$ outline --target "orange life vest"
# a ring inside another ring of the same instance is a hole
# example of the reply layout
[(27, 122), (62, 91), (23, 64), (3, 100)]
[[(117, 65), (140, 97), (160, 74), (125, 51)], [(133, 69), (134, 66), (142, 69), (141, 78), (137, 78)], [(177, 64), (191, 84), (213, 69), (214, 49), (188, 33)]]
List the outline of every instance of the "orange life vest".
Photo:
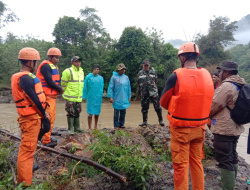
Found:
[(168, 108), (168, 113), (167, 117), (170, 122), (175, 125), (180, 127), (187, 126), (197, 126), (202, 125), (207, 123), (213, 98), (214, 90), (213, 82), (211, 76), (207, 70), (201, 68), (193, 69), (180, 68), (174, 71), (177, 75), (177, 77), (179, 88), (179, 92), (171, 97)]
[(13, 99), (14, 99), (17, 111), (18, 114), (22, 116), (33, 115), (31, 114), (36, 114), (37, 112), (34, 106), (35, 106), (27, 96), (27, 95), (19, 85), (20, 79), (22, 76), (26, 75), (30, 76), (33, 80), (34, 81), (34, 85), (35, 91), (39, 99), (43, 106), (44, 108), (46, 104), (45, 105), (46, 98), (42, 88), (41, 82), (39, 80), (35, 75), (27, 71), (22, 71), (24, 72), (19, 72), (13, 75), (12, 74), (11, 83), (12, 91)]
[(46, 95), (57, 95), (58, 93), (58, 91), (50, 87), (47, 83), (44, 77), (41, 72), (41, 67), (46, 64), (49, 64), (50, 68), (51, 66), (52, 71), (51, 73), (53, 82), (55, 82), (59, 87), (60, 83), (60, 77), (59, 72), (57, 66), (56, 66), (49, 61), (48, 60), (44, 60), (39, 66), (37, 70), (36, 76), (38, 77), (42, 84), (43, 89)]

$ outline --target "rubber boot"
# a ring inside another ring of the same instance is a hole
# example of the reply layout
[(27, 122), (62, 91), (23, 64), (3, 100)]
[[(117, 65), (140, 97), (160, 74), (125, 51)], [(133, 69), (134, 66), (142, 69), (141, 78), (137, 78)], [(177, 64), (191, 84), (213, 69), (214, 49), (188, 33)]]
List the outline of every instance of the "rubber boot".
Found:
[(74, 131), (77, 132), (82, 132), (85, 130), (80, 129), (80, 124), (79, 117), (74, 117)]
[(74, 125), (73, 127), (74, 123), (74, 117), (67, 117), (68, 125), (68, 131), (70, 135), (74, 134)]
[(162, 110), (160, 109), (159, 108), (156, 112), (158, 117), (159, 123), (162, 127), (163, 126), (165, 125), (163, 122), (162, 114)]
[(235, 186), (235, 173), (237, 172), (233, 171), (230, 171), (225, 169), (221, 169), (221, 182), (222, 190), (233, 190)]
[(148, 113), (144, 113), (143, 111), (143, 122), (140, 124), (138, 125), (142, 127), (144, 126), (147, 126), (147, 121)]

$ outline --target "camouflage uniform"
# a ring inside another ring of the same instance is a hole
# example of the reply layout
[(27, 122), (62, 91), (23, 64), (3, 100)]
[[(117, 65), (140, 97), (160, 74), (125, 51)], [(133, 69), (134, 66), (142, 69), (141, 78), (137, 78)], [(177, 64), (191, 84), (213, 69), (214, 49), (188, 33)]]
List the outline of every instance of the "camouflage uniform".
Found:
[(66, 101), (65, 108), (66, 113), (67, 111), (67, 117), (79, 117), (80, 114), (82, 110), (81, 107), (81, 102), (76, 102)]
[(154, 107), (159, 119), (159, 121), (162, 121), (162, 116), (161, 112), (162, 112), (159, 102), (159, 98), (157, 85), (157, 74), (154, 68), (152, 67), (150, 67), (149, 71), (142, 70), (138, 72), (137, 76), (138, 78), (138, 84), (140, 89), (141, 95), (141, 107), (142, 107), (141, 111), (143, 115), (143, 121), (147, 120), (147, 116), (149, 107), (150, 99), (154, 106)]
[(160, 109), (161, 109), (159, 102), (158, 89), (156, 85), (157, 81), (157, 75), (153, 67), (152, 69), (152, 66), (148, 72), (143, 70), (139, 71), (139, 72), (137, 75), (138, 79), (138, 83), (141, 93), (141, 108), (142, 106), (141, 112), (143, 113), (147, 113), (149, 108), (149, 100), (150, 98), (152, 102), (156, 111)]

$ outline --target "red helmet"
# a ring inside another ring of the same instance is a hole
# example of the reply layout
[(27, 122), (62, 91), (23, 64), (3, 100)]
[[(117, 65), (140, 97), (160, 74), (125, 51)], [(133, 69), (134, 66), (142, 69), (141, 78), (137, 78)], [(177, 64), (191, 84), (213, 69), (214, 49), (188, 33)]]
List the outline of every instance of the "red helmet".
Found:
[(28, 47), (26, 47), (22, 49), (19, 52), (18, 59), (25, 60), (40, 60), (40, 55), (38, 51), (36, 49)]
[(51, 56), (49, 55), (54, 56), (62, 56), (60, 49), (53, 47), (54, 48), (50, 48), (47, 53), (48, 56)]
[(178, 56), (185, 53), (197, 53), (199, 56), (200, 52), (199, 54), (199, 49), (197, 45), (196, 44), (191, 42), (186, 42), (188, 43), (185, 43), (179, 48), (177, 56)]

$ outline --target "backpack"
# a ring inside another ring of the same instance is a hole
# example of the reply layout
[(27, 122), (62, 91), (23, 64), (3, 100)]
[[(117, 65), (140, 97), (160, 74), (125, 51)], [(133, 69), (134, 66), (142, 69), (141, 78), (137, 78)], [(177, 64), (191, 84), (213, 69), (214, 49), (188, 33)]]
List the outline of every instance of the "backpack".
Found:
[(236, 101), (235, 106), (233, 109), (231, 109), (227, 106), (228, 110), (229, 109), (231, 117), (234, 121), (236, 123), (242, 125), (240, 124), (245, 124), (250, 122), (250, 84), (240, 84), (228, 81), (226, 81), (235, 85), (239, 91), (239, 95)]

